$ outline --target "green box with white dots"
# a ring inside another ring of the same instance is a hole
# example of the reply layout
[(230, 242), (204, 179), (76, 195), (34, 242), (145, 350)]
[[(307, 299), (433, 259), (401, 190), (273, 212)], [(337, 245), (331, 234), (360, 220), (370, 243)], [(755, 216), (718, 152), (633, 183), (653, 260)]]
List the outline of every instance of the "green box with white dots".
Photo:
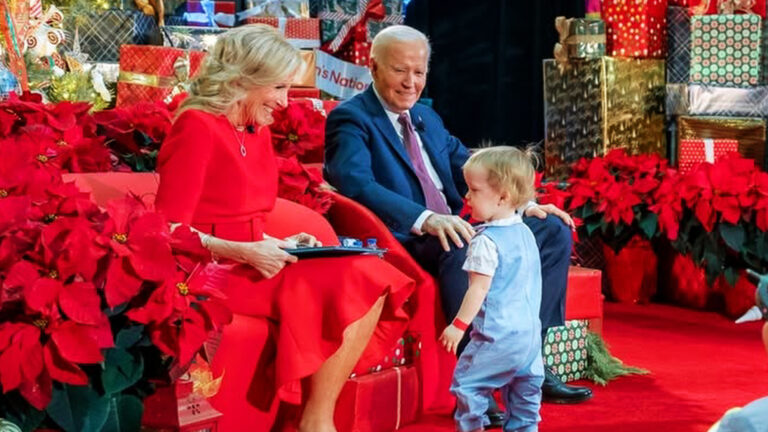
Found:
[(568, 382), (586, 378), (585, 374), (589, 364), (587, 345), (588, 320), (567, 320), (563, 326), (552, 327), (548, 329), (546, 338), (543, 342), (543, 358), (545, 366), (549, 368), (564, 382)]
[(745, 15), (710, 15), (692, 16), (691, 21), (691, 65), (690, 82), (722, 86), (749, 87), (759, 84), (761, 76), (761, 43), (762, 21), (759, 15), (743, 14)]

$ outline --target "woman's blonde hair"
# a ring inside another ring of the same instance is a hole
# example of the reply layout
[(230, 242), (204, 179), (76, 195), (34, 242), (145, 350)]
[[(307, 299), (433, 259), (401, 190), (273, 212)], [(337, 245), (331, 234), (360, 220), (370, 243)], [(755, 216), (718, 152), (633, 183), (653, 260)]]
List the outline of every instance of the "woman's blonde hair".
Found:
[(534, 163), (536, 156), (532, 149), (523, 150), (509, 146), (495, 146), (481, 149), (472, 154), (463, 167), (464, 171), (479, 167), (484, 168), (488, 173), (488, 182), (497, 192), (508, 195), (512, 207), (517, 208), (532, 200), (535, 196), (535, 172)]
[(217, 114), (225, 114), (237, 103), (245, 98), (248, 91), (257, 87), (271, 85), (285, 80), (301, 67), (302, 61), (298, 50), (294, 47), (273, 27), (261, 23), (233, 28), (220, 35), (214, 47), (207, 55), (201, 71), (193, 81), (188, 96), (178, 110), (177, 115), (187, 109), (197, 109)]

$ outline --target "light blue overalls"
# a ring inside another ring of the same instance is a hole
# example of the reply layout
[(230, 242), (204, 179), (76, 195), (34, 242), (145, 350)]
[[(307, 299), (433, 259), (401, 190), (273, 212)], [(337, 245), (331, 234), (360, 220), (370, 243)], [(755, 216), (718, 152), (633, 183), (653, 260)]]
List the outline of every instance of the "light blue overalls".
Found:
[(486, 226), (478, 235), (487, 236), (497, 247), (499, 261), (488, 294), (480, 311), (472, 323), (471, 339), (458, 361), (454, 374), (451, 391), (457, 398), (456, 420), (458, 429), (463, 432), (481, 429), (488, 423), (485, 413), (488, 407), (488, 398), (495, 389), (500, 388), (508, 416), (503, 428), (504, 432), (519, 431), (530, 432), (538, 430), (541, 387), (544, 377), (544, 372), (541, 354), (541, 325), (539, 317), (541, 298), (541, 275), (539, 251), (533, 235), (529, 228), (521, 222), (506, 226)]

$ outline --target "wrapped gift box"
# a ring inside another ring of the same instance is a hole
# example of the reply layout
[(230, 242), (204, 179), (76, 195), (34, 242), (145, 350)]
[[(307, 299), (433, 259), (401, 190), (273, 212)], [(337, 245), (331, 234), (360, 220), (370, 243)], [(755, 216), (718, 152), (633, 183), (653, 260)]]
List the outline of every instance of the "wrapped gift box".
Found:
[(232, 27), (236, 24), (235, 15), (236, 6), (234, 1), (218, 0), (214, 1), (206, 0), (202, 1), (194, 0), (187, 0), (186, 5), (186, 11), (184, 18), (187, 25), (195, 26), (216, 27)]
[[(365, 14), (366, 9), (369, 5), (374, 6), (366, 0), (322, 0), (319, 5), (318, 16), (321, 21), (321, 40), (323, 44), (329, 43), (334, 40), (342, 29), (350, 31)], [(403, 0), (382, 0), (385, 12), (385, 16), (379, 19), (368, 19), (365, 23), (367, 40), (358, 39), (359, 42), (370, 42), (380, 30), (390, 25), (403, 23)], [(338, 45), (333, 51), (342, 47)]]
[(737, 88), (733, 87), (716, 87), (693, 84), (688, 87), (689, 101), (689, 113), (695, 115), (750, 117), (768, 117), (768, 87)]
[(274, 17), (299, 18), (310, 18), (310, 4), (309, 0), (245, 0), (244, 11), (238, 13), (238, 18), (242, 20), (251, 16)]
[(730, 139), (738, 141), (739, 153), (743, 156), (755, 160), (758, 166), (764, 166), (766, 138), (766, 123), (764, 119), (754, 118), (714, 117), (698, 117), (680, 116), (677, 121), (678, 141), (696, 139)]
[(347, 381), (342, 390), (337, 401), (334, 418), (334, 422), (339, 432), (391, 432), (415, 420), (419, 411), (419, 379), (415, 367), (397, 367), (377, 373), (354, 378)]
[(682, 139), (679, 144), (678, 165), (680, 173), (686, 173), (690, 171), (694, 165), (705, 162), (713, 163), (721, 157), (730, 153), (738, 152), (739, 141), (731, 139), (707, 139)]
[(688, 83), (690, 74), (691, 38), (691, 22), (689, 13), (687, 8), (681, 7), (669, 7), (667, 11), (667, 22), (668, 26), (667, 41), (668, 48), (667, 57), (667, 82), (672, 83)]
[(227, 30), (224, 29), (207, 27), (187, 26), (166, 26), (164, 27), (165, 45), (183, 49), (208, 52), (214, 46), (219, 35)]
[(688, 7), (692, 15), (740, 14), (751, 14), (758, 15), (765, 19), (766, 13), (766, 2), (762, 0), (751, 1), (731, 0), (670, 0), (671, 4)]
[(66, 43), (71, 50), (75, 34), (77, 31), (81, 52), (88, 54), (88, 60), (95, 62), (118, 62), (120, 46), (126, 44), (146, 45), (151, 43), (162, 44), (162, 39), (159, 28), (154, 18), (135, 10), (125, 10), (112, 9), (103, 11), (84, 14), (79, 15), (77, 19), (64, 19), (65, 30), (73, 37), (67, 38)]
[[(351, 377), (379, 372), (399, 366), (401, 366), (413, 364), (420, 355), (421, 349), (421, 338), (419, 334), (408, 332), (398, 340), (390, 352), (381, 359), (381, 361), (365, 370), (361, 371), (355, 371)], [(323, 101), (315, 100), (320, 103), (319, 107), (326, 113), (331, 109), (337, 105), (337, 101)], [(329, 110), (325, 102), (331, 102)]]
[(560, 35), (560, 44), (567, 52), (568, 58), (594, 58), (604, 56), (606, 51), (605, 46), (605, 22), (599, 19), (588, 19), (578, 18), (566, 19), (559, 16), (556, 20), (556, 27)]
[(672, 116), (686, 115), (690, 114), (689, 103), (688, 84), (678, 83), (668, 83), (666, 86), (666, 114)]
[(184, 91), (179, 86), (188, 83), (195, 75), (202, 64), (205, 52), (183, 50), (178, 48), (151, 46), (123, 45), (120, 49), (120, 72), (118, 83), (117, 106), (125, 106), (144, 101), (151, 102), (162, 101), (172, 96), (175, 91)]
[(690, 78), (691, 82), (721, 86), (732, 86), (745, 87), (757, 85), (760, 78), (761, 44), (762, 23), (760, 17), (755, 15), (706, 15), (691, 17), (691, 63)]
[(295, 76), (292, 86), (301, 87), (314, 87), (316, 80), (316, 53), (312, 50), (301, 50), (300, 52), (303, 63), (302, 67)]
[(244, 19), (244, 23), (251, 24), (261, 23), (270, 25), (279, 29), (280, 31), (293, 46), (302, 49), (320, 48), (320, 23), (318, 19), (312, 18), (292, 18), (270, 17), (259, 17), (253, 16)]
[(320, 90), (316, 88), (311, 88), (291, 87), (288, 92), (288, 98), (312, 98), (319, 99), (321, 96)]
[(368, 66), (370, 57), (371, 43), (367, 42), (352, 41), (352, 42), (348, 44), (336, 55), (343, 60), (362, 66)]
[(614, 148), (625, 148), (630, 154), (651, 153), (665, 155), (666, 151), (664, 132), (664, 95), (665, 85), (663, 60), (645, 60), (604, 57), (599, 59), (574, 60), (565, 68), (553, 60), (544, 60), (545, 148), (545, 166), (548, 174), (559, 178), (568, 175), (568, 165), (583, 157), (599, 156)]
[(608, 54), (612, 56), (643, 58), (665, 58), (666, 30), (666, 0), (602, 0), (602, 17), (606, 22)]
[(567, 320), (563, 326), (550, 327), (543, 342), (543, 358), (545, 366), (549, 368), (564, 382), (568, 382), (585, 378), (584, 374), (587, 370), (589, 362), (587, 348), (588, 320)]

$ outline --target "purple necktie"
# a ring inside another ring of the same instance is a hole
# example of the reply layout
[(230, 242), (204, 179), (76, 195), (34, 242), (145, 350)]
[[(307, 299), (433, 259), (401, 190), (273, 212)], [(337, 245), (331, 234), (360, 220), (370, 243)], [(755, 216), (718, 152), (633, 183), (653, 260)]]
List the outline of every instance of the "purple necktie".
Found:
[(437, 187), (431, 178), (426, 168), (416, 134), (407, 112), (405, 112), (398, 117), (398, 121), (403, 127), (403, 139), (405, 147), (424, 194), (426, 203), (426, 208), (436, 213), (443, 214), (451, 214), (451, 212)]

